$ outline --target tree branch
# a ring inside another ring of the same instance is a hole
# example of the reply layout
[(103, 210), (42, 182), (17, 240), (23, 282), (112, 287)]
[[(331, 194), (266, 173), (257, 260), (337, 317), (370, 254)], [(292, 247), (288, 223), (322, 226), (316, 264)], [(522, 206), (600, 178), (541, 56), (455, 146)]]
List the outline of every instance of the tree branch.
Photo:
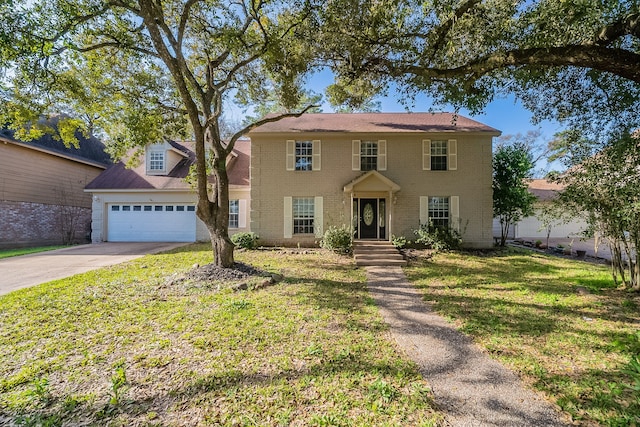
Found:
[(246, 126), (237, 132), (231, 137), (229, 142), (226, 148), (226, 155), (229, 155), (232, 151), (234, 147), (236, 141), (242, 136), (246, 134), (252, 130), (258, 127), (268, 123), (276, 122), (285, 118), (294, 117), (299, 117), (301, 116), (311, 109), (320, 107), (318, 105), (308, 105), (302, 110), (298, 112), (294, 113), (284, 113), (266, 117), (262, 119), (252, 123)]
[(442, 47), (445, 41), (447, 35), (457, 20), (458, 20), (465, 14), (483, 0), (466, 0), (455, 12), (449, 19), (437, 28), (435, 32), (436, 40), (432, 48), (432, 53), (429, 60), (432, 60)]
[(480, 58), (458, 67), (445, 69), (409, 64), (396, 65), (393, 61), (380, 58), (371, 61), (370, 65), (381, 65), (384, 70), (392, 75), (397, 76), (408, 74), (429, 79), (436, 78), (446, 78), (465, 77), (471, 79), (476, 79), (493, 71), (503, 68), (525, 66), (572, 66), (592, 69), (611, 73), (640, 84), (640, 54), (619, 48), (614, 49), (596, 45), (575, 45), (569, 46), (542, 48), (517, 49), (501, 53), (497, 53)]
[(607, 46), (611, 44), (616, 40), (627, 35), (631, 35), (640, 38), (640, 13), (633, 13), (625, 16), (601, 29), (596, 36), (594, 44), (601, 46)]

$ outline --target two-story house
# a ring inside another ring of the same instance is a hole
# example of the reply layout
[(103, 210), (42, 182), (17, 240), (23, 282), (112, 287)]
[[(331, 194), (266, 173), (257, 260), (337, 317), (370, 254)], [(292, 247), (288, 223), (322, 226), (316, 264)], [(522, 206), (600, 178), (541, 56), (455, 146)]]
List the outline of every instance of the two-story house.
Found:
[[(430, 220), (436, 225), (456, 227), (462, 234), (465, 246), (489, 248), (492, 244), (492, 137), (500, 135), (499, 131), (470, 119), (446, 113), (363, 113), (359, 114), (309, 114), (263, 125), (250, 132), (250, 138), (236, 143), (233, 155), (227, 160), (230, 180), (230, 234), (241, 231), (253, 231), (259, 235), (261, 243), (269, 245), (316, 245), (325, 230), (331, 225), (353, 227), (355, 239), (390, 240), (392, 235), (414, 238), (413, 231)], [(114, 165), (87, 186), (86, 191), (93, 193), (92, 241), (192, 241), (209, 239), (207, 230), (195, 215), (196, 194), (185, 180), (195, 155), (188, 144), (168, 141), (147, 146), (139, 166), (130, 169), (121, 163)]]
[(501, 135), (499, 131), (468, 118), (447, 113), (361, 113), (357, 114), (309, 114), (266, 124), (251, 131), (251, 230), (259, 235), (262, 242), (281, 245), (313, 245), (328, 226), (353, 225), (355, 239), (390, 239), (392, 235), (414, 238), (412, 231), (431, 220), (435, 225), (454, 227), (461, 232), (466, 247), (492, 247), (492, 138)]
[[(92, 193), (93, 204), (92, 227), (92, 242), (108, 241), (129, 242), (139, 241), (182, 242), (207, 241), (209, 234), (204, 224), (195, 215), (196, 193), (186, 179), (195, 159), (192, 143), (186, 142), (164, 141), (148, 145), (140, 158), (131, 159), (137, 164), (133, 167), (128, 167), (122, 162), (114, 164), (86, 186), (85, 191)], [(250, 140), (238, 140), (227, 162), (230, 185), (230, 211), (229, 234), (249, 230), (249, 180)]]

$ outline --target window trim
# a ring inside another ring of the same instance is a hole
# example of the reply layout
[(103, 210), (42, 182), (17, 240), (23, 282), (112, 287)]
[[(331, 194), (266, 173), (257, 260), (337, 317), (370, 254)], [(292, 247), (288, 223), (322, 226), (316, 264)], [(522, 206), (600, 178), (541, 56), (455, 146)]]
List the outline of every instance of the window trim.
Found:
[[(232, 229), (237, 229), (241, 227), (239, 227), (240, 221), (240, 203), (239, 199), (229, 199), (229, 222), (228, 227)], [(236, 210), (234, 213), (232, 210), (232, 205), (235, 205)]]
[[(447, 169), (445, 170), (452, 171), (457, 170), (457, 139), (447, 139)], [(424, 139), (422, 142), (422, 170), (431, 170), (431, 147), (432, 139)], [(444, 141), (440, 139), (441, 140), (432, 140), (435, 141)]]
[[(294, 197), (292, 200), (292, 214), (293, 226), (292, 235), (308, 235), (315, 234), (315, 201), (313, 197)], [(298, 206), (296, 202), (297, 202), (304, 206)], [(304, 231), (296, 231), (301, 228)], [(297, 213), (296, 211), (297, 206), (299, 210)], [(296, 223), (298, 221), (298, 226)]]
[(428, 224), (430, 219), (429, 210), (429, 200), (434, 197), (444, 197), (448, 198), (449, 209), (448, 210), (448, 221), (449, 227), (459, 232), (460, 232), (460, 205), (459, 196), (449, 195), (451, 196), (420, 196), (420, 207), (419, 224), (422, 225)]
[[(320, 171), (321, 169), (321, 140), (304, 140), (286, 140), (286, 170), (299, 172)], [(296, 143), (305, 142), (311, 143), (310, 165), (310, 169), (296, 169), (297, 162)]]
[(376, 169), (373, 170), (382, 171), (387, 171), (387, 140), (352, 140), (352, 170), (357, 171), (361, 171), (361, 146), (362, 142), (377, 142), (377, 152)]
[[(148, 163), (147, 172), (150, 174), (161, 174), (166, 173), (167, 158), (166, 151), (162, 150), (156, 150), (150, 150), (148, 154)], [(161, 165), (161, 168), (154, 168), (154, 163), (156, 166)], [(154, 158), (154, 156), (161, 156), (161, 159)]]
[(360, 170), (365, 171), (378, 170), (378, 141), (370, 140), (361, 140), (360, 143)]
[[(293, 196), (285, 196), (284, 199), (283, 213), (284, 225), (283, 223), (284, 238), (303, 237), (309, 236), (310, 234), (306, 234), (294, 233)], [(323, 196), (308, 197), (310, 196), (302, 197), (297, 196), (294, 198), (307, 198), (313, 200), (314, 215), (313, 220), (313, 234), (318, 238), (322, 237), (324, 231), (323, 226), (324, 222), (323, 217)]]

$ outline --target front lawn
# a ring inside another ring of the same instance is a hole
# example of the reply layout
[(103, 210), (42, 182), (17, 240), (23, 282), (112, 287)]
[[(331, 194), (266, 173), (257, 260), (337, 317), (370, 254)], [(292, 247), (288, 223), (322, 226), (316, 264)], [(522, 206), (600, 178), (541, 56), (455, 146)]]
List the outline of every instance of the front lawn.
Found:
[(195, 245), (162, 254), (150, 255), (125, 264), (82, 274), (0, 297), (0, 425), (142, 425), (187, 426), (207, 425), (358, 426), (434, 425), (442, 418), (431, 406), (431, 393), (414, 365), (398, 352), (388, 337), (387, 328), (366, 290), (364, 272), (353, 267), (352, 260), (319, 250), (303, 253), (276, 251), (236, 252), (237, 260), (286, 276), (284, 281), (264, 289), (233, 292), (226, 283), (201, 284), (176, 281), (174, 274), (187, 272), (194, 263), (205, 264), (212, 260), (208, 245)]
[(58, 246), (52, 246), (36, 247), (22, 248), (12, 249), (0, 250), (0, 259), (16, 256), (42, 252), (63, 248), (67, 247), (69, 246), (65, 246), (60, 245)]
[(624, 371), (632, 355), (640, 354), (640, 295), (614, 289), (609, 268), (525, 251), (510, 250), (490, 254), (444, 253), (414, 262), (405, 270), (408, 278), (421, 289), (436, 311), (449, 318), (491, 354), (519, 373), (525, 380), (544, 393), (582, 425), (594, 421), (609, 426), (640, 426), (640, 394), (626, 386), (634, 381)]

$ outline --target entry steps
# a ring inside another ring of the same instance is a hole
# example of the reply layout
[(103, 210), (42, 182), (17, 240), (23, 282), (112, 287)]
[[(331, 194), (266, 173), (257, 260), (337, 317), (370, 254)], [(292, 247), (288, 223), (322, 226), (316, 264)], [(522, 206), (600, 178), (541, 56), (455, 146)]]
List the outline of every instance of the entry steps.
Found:
[(355, 261), (357, 266), (404, 266), (407, 262), (390, 241), (364, 240), (357, 240), (353, 242), (353, 252)]

